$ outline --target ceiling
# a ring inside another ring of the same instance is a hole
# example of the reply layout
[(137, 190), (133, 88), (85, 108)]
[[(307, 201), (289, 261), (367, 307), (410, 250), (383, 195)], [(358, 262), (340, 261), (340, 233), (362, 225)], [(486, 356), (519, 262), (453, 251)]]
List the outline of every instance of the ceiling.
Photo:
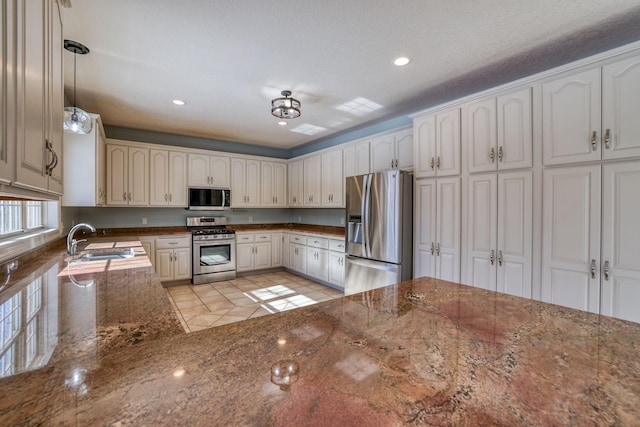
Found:
[[(232, 0), (71, 0), (71, 8), (64, 8), (64, 37), (81, 42), (92, 50), (88, 55), (77, 57), (77, 106), (101, 115), (106, 125), (288, 149), (324, 139), (380, 121), (425, 108), (617, 46), (640, 39), (640, 0)], [(270, 113), (271, 101), (283, 90), (290, 90), (302, 104), (302, 116), (281, 127)], [(365, 114), (346, 111), (338, 107), (362, 97), (380, 107)], [(65, 51), (65, 95), (73, 101), (73, 54)], [(311, 135), (292, 131), (303, 124), (325, 129)], [(402, 68), (391, 63), (397, 56), (408, 56), (412, 61)], [(172, 99), (185, 100), (186, 106), (174, 106)]]

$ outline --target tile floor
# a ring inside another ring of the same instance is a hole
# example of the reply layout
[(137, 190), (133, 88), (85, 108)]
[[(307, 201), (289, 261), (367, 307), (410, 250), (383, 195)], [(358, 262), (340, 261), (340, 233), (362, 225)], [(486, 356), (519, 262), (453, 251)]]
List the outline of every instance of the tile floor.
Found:
[(198, 285), (183, 285), (167, 287), (165, 290), (186, 332), (191, 332), (288, 310), (344, 296), (342, 292), (288, 272), (283, 271), (249, 276), (238, 277), (234, 280)]

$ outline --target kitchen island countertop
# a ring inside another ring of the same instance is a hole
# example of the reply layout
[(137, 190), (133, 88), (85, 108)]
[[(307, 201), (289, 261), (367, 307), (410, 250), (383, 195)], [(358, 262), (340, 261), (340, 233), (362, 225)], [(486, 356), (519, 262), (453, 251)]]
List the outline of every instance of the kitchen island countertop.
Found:
[[(5, 313), (16, 312), (17, 332), (2, 349), (4, 376), (0, 381), (0, 425), (323, 425), (476, 425), (635, 425), (640, 418), (640, 328), (638, 324), (433, 279), (423, 278), (294, 310), (188, 334), (182, 332), (159, 281), (142, 253), (127, 265), (114, 263), (78, 274), (66, 264), (62, 248), (17, 268), (0, 294)], [(293, 366), (289, 377), (283, 372)], [(35, 329), (39, 345), (33, 342)]]

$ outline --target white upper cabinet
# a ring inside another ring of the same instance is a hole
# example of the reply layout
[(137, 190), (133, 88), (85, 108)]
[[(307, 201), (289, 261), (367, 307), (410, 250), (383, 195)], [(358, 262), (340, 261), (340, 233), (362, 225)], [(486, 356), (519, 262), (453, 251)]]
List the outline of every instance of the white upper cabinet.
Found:
[(532, 123), (531, 88), (526, 88), (515, 92), (495, 98), (471, 102), (465, 105), (465, 139), (466, 155), (464, 159), (467, 165), (467, 169), (470, 173), (521, 168), (528, 168), (532, 166)]
[(260, 161), (251, 159), (231, 158), (231, 207), (260, 207), (260, 195), (261, 191), (260, 186)]
[(150, 149), (150, 206), (176, 206), (187, 207), (187, 153)]
[(290, 162), (288, 165), (288, 186), (289, 190), (288, 195), (289, 200), (288, 205), (292, 207), (301, 206), (304, 204), (304, 190), (303, 186), (304, 174), (304, 169), (303, 160), (296, 160)]
[(593, 68), (578, 73), (545, 82), (542, 87), (543, 95), (543, 160), (546, 165), (591, 161), (600, 159), (600, 127), (601, 105), (600, 68)]
[(640, 55), (631, 58), (616, 62), (603, 67), (603, 99), (602, 112), (603, 146), (603, 159), (613, 159), (636, 156), (640, 156), (640, 121), (638, 115), (640, 111)]
[(595, 161), (602, 159), (616, 159), (640, 156), (640, 122), (637, 117), (640, 105), (640, 55), (607, 64), (602, 67), (588, 69), (557, 79), (548, 81), (543, 84), (543, 162), (547, 165)]
[(106, 150), (107, 164), (107, 205), (133, 206), (149, 206), (149, 150), (144, 148), (112, 144), (107, 144)]
[(340, 207), (344, 206), (344, 188), (343, 165), (343, 153), (342, 149), (334, 149), (323, 152), (321, 160), (322, 180), (321, 186), (322, 190), (322, 206), (331, 207)]
[(344, 177), (363, 175), (369, 173), (370, 151), (370, 145), (369, 141), (365, 141), (347, 145), (343, 149), (343, 155)]
[(375, 138), (370, 141), (371, 171), (375, 172), (393, 169), (409, 169), (413, 168), (413, 131), (410, 129), (394, 133), (385, 135)]
[(414, 119), (415, 148), (414, 146), (416, 169), (416, 178), (426, 177), (456, 175), (460, 175), (460, 109), (454, 109), (449, 111), (443, 112), (428, 116), (424, 116)]
[(285, 207), (287, 204), (286, 190), (287, 192), (287, 164), (278, 162), (261, 161), (261, 205), (264, 207)]
[(322, 173), (321, 166), (321, 162), (322, 160), (320, 155), (314, 155), (304, 159), (303, 164), (304, 177), (303, 181), (304, 199), (304, 206), (314, 207), (321, 206), (322, 197), (321, 192)]
[(230, 157), (217, 156), (202, 154), (190, 153), (188, 156), (189, 167), (188, 184), (189, 187), (202, 187), (225, 188), (230, 188), (231, 184)]

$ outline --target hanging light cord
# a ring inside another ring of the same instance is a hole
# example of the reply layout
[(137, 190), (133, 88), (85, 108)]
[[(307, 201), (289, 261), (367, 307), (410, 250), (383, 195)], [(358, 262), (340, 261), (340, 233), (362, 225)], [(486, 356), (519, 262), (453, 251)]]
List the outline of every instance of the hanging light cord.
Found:
[(76, 63), (77, 53), (74, 53), (74, 100), (73, 98), (74, 113), (76, 113), (76, 70)]

